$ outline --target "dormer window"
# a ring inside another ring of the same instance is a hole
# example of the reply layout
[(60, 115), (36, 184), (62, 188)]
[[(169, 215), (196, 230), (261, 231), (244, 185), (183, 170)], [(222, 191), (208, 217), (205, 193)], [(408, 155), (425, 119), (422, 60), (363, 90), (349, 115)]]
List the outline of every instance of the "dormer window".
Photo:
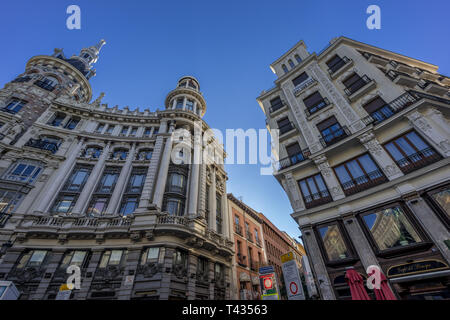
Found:
[(34, 84), (40, 87), (45, 90), (50, 91), (50, 92), (54, 90), (58, 83), (59, 83), (58, 80), (52, 77), (46, 77), (42, 80), (37, 80)]

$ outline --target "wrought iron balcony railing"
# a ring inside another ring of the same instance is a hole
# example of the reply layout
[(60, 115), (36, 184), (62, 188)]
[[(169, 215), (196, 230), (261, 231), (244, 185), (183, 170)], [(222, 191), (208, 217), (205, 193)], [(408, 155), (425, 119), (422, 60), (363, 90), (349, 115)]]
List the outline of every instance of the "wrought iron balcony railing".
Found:
[(272, 113), (273, 113), (278, 110), (284, 107), (287, 104), (284, 101), (280, 100), (280, 101), (272, 105), (271, 106), (269, 110), (271, 114)]
[(306, 196), (304, 196), (305, 204), (305, 206), (307, 209), (331, 202), (333, 200), (331, 196), (327, 190), (326, 190), (321, 191), (321, 192)]
[(305, 111), (306, 115), (309, 116), (324, 108), (330, 104), (328, 98), (324, 97), (323, 99), (318, 102), (314, 105), (306, 108)]
[(305, 148), (307, 149), (302, 150), (298, 153), (282, 159), (277, 163), (277, 170), (279, 171), (287, 168), (296, 164), (304, 161), (307, 160), (311, 153), (310, 152), (309, 148)]
[(288, 123), (283, 125), (279, 127), (280, 135), (282, 135), (293, 130), (295, 127), (292, 122), (290, 122)]
[(347, 127), (345, 126), (344, 126), (328, 134), (324, 135), (319, 139), (324, 148), (334, 144), (342, 140), (351, 134)]
[(328, 72), (332, 75), (337, 71), (341, 69), (346, 64), (351, 62), (351, 60), (345, 56), (338, 61), (334, 64), (330, 66), (329, 67)]
[(399, 167), (402, 171), (402, 172), (406, 174), (419, 169), (430, 164), (438, 161), (442, 159), (442, 158), (434, 149), (430, 147), (422, 150), (414, 154), (409, 155), (408, 157), (397, 160), (396, 162)]
[(316, 82), (316, 80), (312, 78), (309, 78), (304, 81), (296, 86), (293, 91), (294, 95), (296, 95), (296, 96), (302, 91)]
[(345, 93), (349, 96), (350, 96), (356, 92), (367, 84), (372, 80), (366, 76), (368, 75), (363, 75), (360, 79), (351, 84), (350, 86), (344, 89)]
[(387, 179), (379, 168), (376, 170), (361, 176), (355, 178), (342, 184), (342, 187), (345, 194), (347, 196), (363, 191), (387, 181)]

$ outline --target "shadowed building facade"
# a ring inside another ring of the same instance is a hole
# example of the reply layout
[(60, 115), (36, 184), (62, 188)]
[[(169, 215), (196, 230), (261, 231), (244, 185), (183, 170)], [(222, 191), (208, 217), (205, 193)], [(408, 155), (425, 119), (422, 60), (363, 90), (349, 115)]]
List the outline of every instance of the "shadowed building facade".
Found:
[(227, 175), (222, 164), (225, 154), (222, 146), (211, 136), (206, 147), (211, 163), (189, 161), (189, 159), (203, 159), (203, 149), (194, 143), (210, 127), (201, 119), (207, 110), (198, 80), (189, 76), (181, 78), (167, 96), (163, 110), (135, 110), (111, 108), (101, 102), (103, 94), (93, 102), (89, 79), (96, 74), (92, 66), (97, 60), (104, 41), (82, 50), (80, 54), (68, 58), (57, 48), (52, 56), (42, 55), (29, 59), (24, 72), (0, 90), (0, 242), (0, 279), (13, 281), (21, 292), (21, 299), (54, 299), (61, 284), (67, 280), (66, 268), (71, 264), (81, 267), (81, 289), (72, 291), (72, 299), (228, 299), (235, 284), (231, 282), (232, 234), (229, 227), (226, 186)]

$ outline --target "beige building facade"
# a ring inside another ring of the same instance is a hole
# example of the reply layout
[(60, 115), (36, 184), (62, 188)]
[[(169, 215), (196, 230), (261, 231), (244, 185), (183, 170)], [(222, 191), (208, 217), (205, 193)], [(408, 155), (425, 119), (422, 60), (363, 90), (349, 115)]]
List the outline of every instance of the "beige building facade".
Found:
[[(81, 50), (81, 54), (66, 58), (62, 50), (56, 49), (53, 55), (35, 56), (28, 61), (24, 72), (0, 90), (0, 245), (0, 279), (13, 281), (21, 293), (21, 299), (54, 299), (60, 287), (67, 279), (66, 268), (72, 264), (81, 268), (81, 289), (72, 291), (72, 299), (228, 299), (234, 289), (231, 279), (231, 263), (234, 253), (228, 214), (226, 185), (227, 175), (223, 167), (224, 149), (212, 136), (204, 148), (199, 144), (209, 127), (202, 119), (207, 107), (198, 80), (190, 76), (183, 77), (168, 94), (162, 109), (156, 111), (111, 107), (101, 102), (103, 94), (91, 103), (92, 91), (89, 80), (95, 73), (93, 67), (105, 42)], [(211, 161), (197, 161), (205, 157)]]
[(449, 217), (450, 189), (450, 124), (450, 79), (438, 73), (438, 66), (343, 37), (332, 40), (328, 46), (318, 54), (308, 52), (302, 40), (270, 65), (277, 77), (274, 88), (262, 92), (257, 100), (266, 116), (267, 128), (279, 130), (279, 150), (274, 150), (279, 158), (274, 175), (288, 195), (293, 209), (292, 215), (302, 232), (302, 238), (322, 299), (349, 299), (349, 289), (344, 278), (346, 268), (353, 267), (366, 278), (366, 268), (372, 265), (379, 266), (399, 299), (449, 299), (450, 251)]

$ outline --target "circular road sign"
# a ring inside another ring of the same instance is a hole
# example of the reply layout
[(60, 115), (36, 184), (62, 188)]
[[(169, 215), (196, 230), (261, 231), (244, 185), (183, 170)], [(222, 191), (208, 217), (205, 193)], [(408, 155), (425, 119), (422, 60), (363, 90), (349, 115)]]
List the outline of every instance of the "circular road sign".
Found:
[(289, 286), (290, 291), (292, 294), (296, 294), (298, 291), (298, 287), (296, 283), (295, 282), (291, 282)]
[(270, 278), (265, 278), (263, 282), (265, 289), (271, 289), (273, 284), (272, 281), (272, 279)]

